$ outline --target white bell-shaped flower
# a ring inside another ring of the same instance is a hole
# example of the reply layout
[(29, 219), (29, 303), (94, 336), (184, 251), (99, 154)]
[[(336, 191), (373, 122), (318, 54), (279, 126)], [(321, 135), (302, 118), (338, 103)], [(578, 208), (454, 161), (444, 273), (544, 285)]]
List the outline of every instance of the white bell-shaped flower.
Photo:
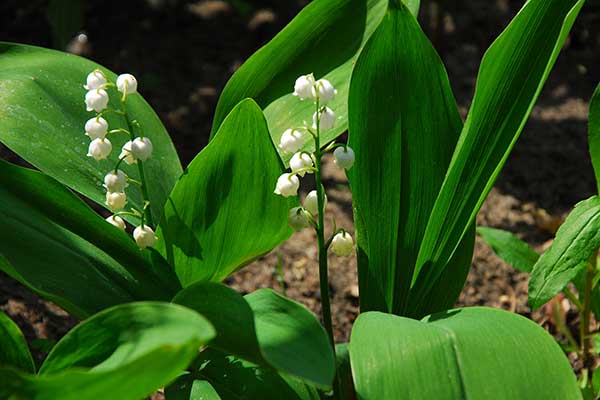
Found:
[[(321, 132), (327, 130), (331, 129), (335, 126), (336, 118), (334, 111), (328, 107), (324, 107), (326, 108), (320, 112), (320, 120), (319, 127)], [(317, 114), (316, 111), (313, 115), (313, 129), (317, 129)]]
[(344, 147), (342, 146), (336, 148), (333, 153), (334, 159), (334, 163), (338, 168), (343, 169), (349, 169), (353, 166), (355, 159), (355, 154), (353, 150), (348, 146)]
[(123, 146), (121, 152), (119, 156), (119, 159), (123, 159), (128, 165), (131, 165), (137, 163), (137, 159), (133, 156), (132, 151), (132, 141), (127, 141)]
[(125, 231), (126, 227), (125, 221), (119, 216), (115, 215), (108, 216), (105, 220), (114, 226), (124, 231)]
[(139, 226), (134, 229), (133, 236), (139, 248), (142, 249), (153, 246), (157, 242), (158, 238), (152, 228), (146, 225), (142, 226)]
[(123, 209), (127, 202), (127, 195), (123, 192), (106, 192), (106, 200), (105, 204), (113, 211), (117, 211)]
[[(314, 190), (310, 192), (309, 192), (305, 198), (304, 201), (303, 205), (305, 209), (313, 215), (317, 215), (318, 213), (318, 199), (317, 192), (318, 191)], [(327, 205), (327, 197), (325, 193), (323, 194), (324, 198), (324, 202), (323, 209), (325, 209)]]
[(106, 77), (104, 75), (100, 70), (96, 69), (87, 75), (86, 81), (86, 85), (83, 86), (87, 90), (93, 90), (107, 83)]
[(87, 156), (92, 157), (98, 161), (105, 159), (108, 157), (112, 150), (112, 145), (110, 141), (106, 138), (102, 139), (98, 138), (91, 141), (89, 145)]
[(123, 171), (119, 170), (115, 172), (114, 170), (105, 175), (104, 181), (104, 186), (108, 192), (123, 192), (129, 185), (127, 181), (127, 175)]
[(313, 161), (309, 154), (305, 152), (299, 152), (294, 154), (289, 163), (292, 173), (296, 173), (299, 170), (298, 175), (304, 178), (305, 173), (312, 173), (312, 171), (302, 171), (304, 169), (313, 167)]
[(288, 173), (284, 173), (278, 178), (274, 192), (276, 194), (281, 195), (284, 197), (296, 196), (300, 185), (299, 178), (294, 174)]
[(101, 112), (107, 107), (109, 99), (108, 93), (103, 89), (94, 89), (87, 92), (85, 96), (86, 110), (89, 111)]
[(104, 139), (108, 131), (108, 122), (104, 118), (100, 117), (93, 117), (86, 122), (85, 127), (85, 133), (91, 140), (98, 139)]
[(291, 209), (290, 210), (288, 216), (288, 222), (289, 226), (293, 228), (294, 230), (299, 231), (309, 226), (310, 225), (309, 218), (306, 211), (301, 207), (296, 207)]
[(354, 243), (351, 235), (344, 231), (339, 233), (338, 233), (333, 237), (330, 248), (335, 255), (342, 256), (347, 256), (351, 255), (353, 248)]
[(137, 79), (133, 75), (129, 74), (122, 74), (117, 77), (116, 83), (118, 90), (122, 93), (126, 93), (127, 95), (136, 93), (138, 84)]
[(131, 147), (131, 154), (136, 160), (145, 161), (151, 157), (153, 150), (153, 146), (149, 138), (145, 137), (141, 138), (142, 137), (138, 137), (133, 140)]
[(283, 134), (280, 139), (279, 148), (283, 151), (289, 153), (293, 153), (298, 151), (304, 144), (304, 139), (301, 131), (293, 129), (287, 129)]
[(319, 104), (324, 105), (328, 104), (332, 100), (336, 97), (337, 91), (329, 81), (325, 79), (321, 79), (316, 82), (315, 86), (318, 92)]
[(314, 92), (315, 80), (313, 74), (304, 75), (299, 77), (295, 82), (293, 95), (298, 97), (301, 100), (310, 99), (315, 100), (315, 90)]

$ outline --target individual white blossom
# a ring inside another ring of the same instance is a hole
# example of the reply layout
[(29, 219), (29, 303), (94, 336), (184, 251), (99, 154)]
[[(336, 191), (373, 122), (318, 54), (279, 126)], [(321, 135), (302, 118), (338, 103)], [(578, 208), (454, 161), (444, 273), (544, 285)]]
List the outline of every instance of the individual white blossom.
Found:
[(107, 83), (106, 77), (104, 75), (100, 70), (96, 69), (87, 75), (86, 82), (87, 84), (83, 86), (87, 90), (94, 90)]
[(115, 215), (108, 216), (105, 220), (114, 226), (124, 231), (125, 231), (126, 227), (125, 221), (119, 216)]
[(86, 110), (89, 111), (101, 112), (107, 107), (109, 99), (108, 93), (103, 89), (94, 89), (87, 92), (85, 96)]
[(123, 209), (127, 202), (127, 195), (123, 192), (106, 192), (106, 200), (105, 204), (113, 211), (117, 211)]
[(351, 235), (344, 231), (336, 234), (333, 238), (330, 247), (333, 253), (339, 256), (349, 256), (352, 252), (354, 243)]
[(106, 138), (102, 139), (98, 138), (91, 141), (89, 145), (88, 152), (87, 156), (92, 157), (98, 161), (105, 159), (108, 157), (112, 150), (112, 145), (110, 141)]
[(291, 209), (290, 210), (288, 216), (288, 222), (289, 226), (293, 228), (294, 230), (299, 231), (309, 226), (310, 225), (309, 218), (306, 211), (301, 207), (296, 207)]
[(127, 141), (123, 146), (121, 152), (118, 159), (122, 159), (129, 165), (137, 163), (137, 159), (133, 156), (132, 151), (132, 141)]
[(127, 175), (123, 171), (119, 170), (115, 172), (114, 170), (105, 175), (104, 181), (104, 186), (108, 192), (123, 192), (129, 185), (127, 181)]
[(293, 129), (287, 129), (283, 134), (280, 139), (279, 148), (283, 151), (289, 153), (293, 153), (297, 151), (304, 146), (304, 139), (301, 131)]
[(153, 150), (153, 146), (149, 138), (145, 137), (141, 138), (142, 137), (138, 137), (133, 140), (131, 147), (131, 154), (136, 160), (145, 161), (151, 157)]
[(304, 178), (305, 173), (312, 173), (312, 171), (301, 171), (302, 170), (308, 168), (312, 168), (314, 164), (312, 159), (310, 155), (305, 152), (299, 152), (294, 154), (289, 163), (292, 172), (295, 173), (299, 170), (298, 175)]
[(342, 146), (336, 148), (333, 153), (334, 159), (334, 163), (338, 168), (343, 169), (349, 169), (353, 166), (355, 159), (355, 154), (353, 150), (348, 146), (344, 147)]
[(134, 229), (133, 236), (139, 248), (142, 249), (153, 246), (157, 242), (158, 238), (152, 228), (147, 225), (139, 226)]
[(85, 133), (91, 140), (98, 139), (104, 139), (108, 131), (108, 122), (104, 118), (100, 117), (93, 117), (86, 122), (85, 127)]
[[(318, 213), (318, 199), (317, 192), (318, 191), (314, 190), (310, 192), (309, 192), (305, 198), (304, 201), (303, 205), (305, 209), (313, 215), (317, 215)], [(323, 209), (325, 209), (327, 205), (327, 197), (325, 193), (322, 195), (324, 196), (324, 200)]]
[(299, 77), (295, 82), (293, 95), (299, 97), (300, 100), (311, 99), (315, 100), (315, 90), (314, 92), (315, 80), (313, 74), (304, 75)]
[(317, 89), (318, 93), (319, 100), (319, 104), (325, 105), (335, 98), (337, 91), (329, 81), (325, 79), (321, 79), (316, 82), (315, 87)]
[(300, 185), (299, 178), (294, 174), (288, 173), (284, 173), (278, 178), (274, 192), (276, 194), (281, 195), (284, 197), (296, 196)]
[(126, 93), (127, 95), (132, 94), (137, 92), (137, 88), (138, 84), (137, 79), (133, 75), (129, 74), (122, 74), (117, 77), (116, 83), (118, 90), (122, 93)]
[[(335, 126), (336, 119), (334, 111), (328, 107), (324, 107), (326, 108), (320, 112), (320, 123), (319, 125), (320, 131), (323, 131), (331, 129)], [(313, 129), (317, 129), (317, 114), (316, 111), (313, 115)]]

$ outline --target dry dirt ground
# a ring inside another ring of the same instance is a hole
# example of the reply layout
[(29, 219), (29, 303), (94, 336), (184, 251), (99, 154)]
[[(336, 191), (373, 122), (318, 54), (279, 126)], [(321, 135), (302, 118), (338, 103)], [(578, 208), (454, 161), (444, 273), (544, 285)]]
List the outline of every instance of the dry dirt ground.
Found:
[[(88, 2), (82, 27), (90, 40), (77, 50), (116, 71), (131, 71), (139, 77), (146, 98), (154, 105), (169, 131), (185, 165), (207, 143), (213, 110), (220, 91), (230, 75), (248, 56), (277, 32), (304, 4), (300, 1), (249, 1), (250, 8), (237, 8), (220, 1), (158, 1), (147, 2)], [(498, 181), (477, 217), (478, 224), (511, 230), (540, 251), (552, 237), (558, 223), (577, 201), (587, 198), (596, 191), (590, 162), (587, 155), (586, 124), (588, 100), (600, 78), (600, 6), (591, 0), (585, 7), (525, 129)], [(457, 99), (463, 113), (468, 109), (480, 60), (486, 48), (519, 9), (520, 1), (497, 0), (488, 2), (424, 1), (421, 23), (446, 63)], [(320, 313), (315, 238), (310, 229), (297, 234), (275, 251), (232, 276), (227, 283), (244, 293), (263, 287), (281, 288), (276, 266), (281, 258), (288, 295)], [(468, 280), (457, 305), (482, 305), (504, 308), (531, 317), (554, 333), (554, 328), (544, 309), (532, 315), (527, 303), (527, 276), (516, 272), (502, 262), (478, 239)], [(59, 339), (77, 321), (52, 304), (42, 300), (5, 275), (0, 274), (0, 307), (16, 321), (30, 340), (40, 338)], [(0, 6), (0, 39), (51, 46), (49, 26), (45, 16), (45, 1), (4, 1)], [(358, 310), (356, 263), (355, 257), (341, 259), (331, 255), (331, 289), (337, 341), (345, 341)], [(329, 201), (328, 212), (340, 225), (352, 230), (351, 196), (347, 189), (345, 176), (328, 164), (326, 173)], [(10, 153), (0, 148), (1, 157), (10, 157)], [(106, 11), (119, 7), (120, 13)], [(572, 311), (566, 311), (573, 324)]]

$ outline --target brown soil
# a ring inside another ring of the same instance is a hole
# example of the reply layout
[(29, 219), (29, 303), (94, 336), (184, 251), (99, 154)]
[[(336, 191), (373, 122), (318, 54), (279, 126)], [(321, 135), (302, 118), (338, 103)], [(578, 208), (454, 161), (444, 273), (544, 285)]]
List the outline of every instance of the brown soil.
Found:
[[(218, 94), (233, 71), (256, 49), (276, 33), (303, 5), (298, 1), (252, 1), (249, 10), (235, 8), (224, 2), (194, 2), (167, 0), (149, 2), (163, 5), (153, 9), (144, 2), (100, 2), (86, 6), (84, 28), (90, 41), (79, 49), (89, 57), (117, 71), (132, 71), (143, 82), (144, 96), (156, 107), (186, 165), (207, 142), (211, 121)], [(590, 1), (584, 9), (525, 129), (498, 181), (478, 216), (478, 223), (511, 230), (540, 250), (552, 236), (557, 224), (576, 202), (592, 195), (596, 190), (586, 143), (587, 102), (600, 78), (600, 6)], [(489, 2), (462, 2), (456, 1), (426, 2), (421, 17), (422, 24), (446, 63), (459, 105), (463, 111), (468, 109), (479, 63), (484, 51), (519, 8), (520, 1), (498, 0)], [(276, 267), (281, 256), (288, 295), (320, 314), (317, 263), (314, 233), (305, 229), (272, 253), (232, 276), (227, 282), (244, 294), (265, 286), (280, 289)], [(504, 308), (531, 317), (554, 332), (553, 324), (544, 310), (532, 314), (527, 304), (527, 276), (510, 269), (478, 239), (470, 275), (457, 305), (484, 305)], [(58, 339), (77, 321), (55, 306), (38, 298), (13, 280), (0, 273), (0, 307), (16, 321), (29, 339), (41, 338)], [(44, 1), (19, 2), (6, 0), (0, 7), (0, 38), (50, 47), (49, 27), (45, 17)], [(338, 341), (346, 341), (359, 307), (355, 257), (340, 259), (332, 255), (330, 259), (334, 322)], [(341, 225), (352, 231), (351, 196), (347, 189), (345, 177), (328, 162), (326, 166), (329, 200), (328, 213)], [(0, 148), (2, 158), (10, 155)]]

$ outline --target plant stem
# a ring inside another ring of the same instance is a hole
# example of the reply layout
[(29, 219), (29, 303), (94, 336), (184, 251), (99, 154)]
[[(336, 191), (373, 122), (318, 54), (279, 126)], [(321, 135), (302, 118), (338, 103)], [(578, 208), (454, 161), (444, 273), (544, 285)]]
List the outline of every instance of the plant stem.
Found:
[[(141, 183), (140, 187), (144, 204), (150, 201), (149, 199), (143, 165), (143, 163), (141, 160), (137, 160), (137, 164)], [(123, 115), (127, 123), (130, 135), (130, 139), (132, 142), (135, 138), (133, 127), (131, 122), (129, 118), (126, 106), (124, 99), (122, 102), (123, 110)], [(150, 207), (146, 207), (145, 212), (145, 218), (146, 224), (154, 228), (154, 226)]]
[(580, 336), (583, 367), (582, 373), (588, 373), (588, 381), (591, 382), (593, 365), (594, 360), (591, 354), (592, 344), (592, 339), (590, 333), (591, 311), (591, 298), (593, 287), (593, 281), (596, 271), (597, 265), (598, 251), (595, 250), (586, 268), (583, 307), (580, 313)]

